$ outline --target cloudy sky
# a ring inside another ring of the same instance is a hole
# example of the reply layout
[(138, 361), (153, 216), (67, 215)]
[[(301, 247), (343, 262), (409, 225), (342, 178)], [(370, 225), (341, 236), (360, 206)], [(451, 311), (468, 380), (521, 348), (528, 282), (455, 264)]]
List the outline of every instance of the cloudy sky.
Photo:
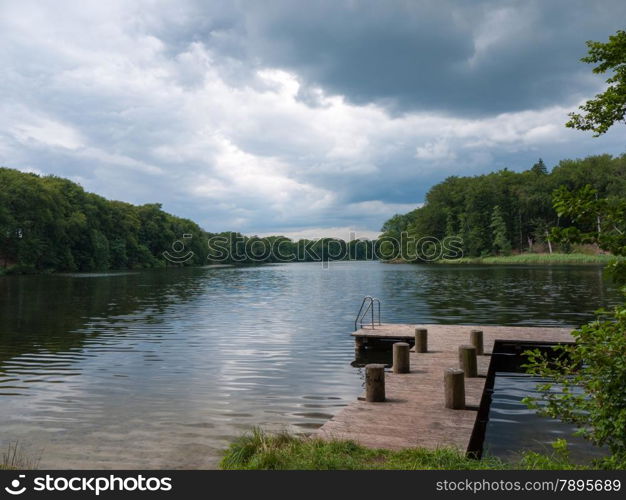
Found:
[(54, 1), (1, 0), (0, 5), (0, 166), (67, 177), (105, 197), (137, 203), (160, 202), (168, 212), (194, 219), (209, 231), (236, 230), (248, 234), (280, 233), (295, 236), (337, 235), (348, 239), (351, 228), (360, 236), (372, 236), (389, 216), (415, 208), (432, 185), (451, 175), (472, 175), (504, 168), (526, 170), (541, 156), (550, 167), (562, 159), (601, 153), (625, 153), (626, 128), (617, 126), (601, 139), (563, 127), (567, 114), (603, 88), (603, 78), (591, 75), (591, 67), (580, 62), (587, 39), (603, 40), (626, 25), (626, 4), (623, 0), (333, 1)]

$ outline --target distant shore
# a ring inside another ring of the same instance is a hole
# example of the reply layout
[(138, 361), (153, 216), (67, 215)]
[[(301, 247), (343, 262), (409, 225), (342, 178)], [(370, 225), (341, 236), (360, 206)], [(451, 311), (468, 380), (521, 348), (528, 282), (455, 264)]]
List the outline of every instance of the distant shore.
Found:
[(606, 264), (615, 259), (614, 255), (606, 254), (593, 254), (571, 253), (567, 254), (561, 253), (525, 253), (523, 254), (506, 256), (472, 257), (465, 257), (457, 259), (443, 259), (436, 262), (440, 264), (480, 264), (497, 265), (520, 264)]
[[(596, 265), (604, 265), (617, 258), (611, 254), (555, 253), (524, 253), (515, 255), (505, 256), (471, 257), (465, 257), (454, 259), (442, 259), (430, 262), (414, 262), (419, 263), (450, 264), (453, 265), (470, 264), (491, 265), (516, 265), (533, 264), (542, 265), (565, 264)], [(414, 263), (405, 261), (401, 259), (396, 259), (383, 262), (390, 264)]]

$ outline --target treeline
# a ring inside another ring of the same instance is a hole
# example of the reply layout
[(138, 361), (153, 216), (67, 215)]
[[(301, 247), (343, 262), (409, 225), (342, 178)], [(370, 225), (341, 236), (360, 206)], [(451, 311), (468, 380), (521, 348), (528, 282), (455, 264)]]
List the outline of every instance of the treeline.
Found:
[[(489, 174), (470, 177), (452, 176), (429, 190), (423, 206), (403, 215), (395, 215), (382, 226), (382, 240), (401, 241), (403, 233), (412, 242), (400, 248), (384, 243), (387, 258), (402, 257), (408, 260), (433, 260), (421, 258), (420, 252), (447, 256), (436, 248), (439, 241), (448, 240), (466, 256), (475, 257), (526, 252), (550, 252), (557, 249), (562, 252), (572, 251), (570, 245), (561, 239), (557, 242), (554, 236), (560, 227), (576, 227), (584, 232), (593, 231), (599, 221), (574, 221), (564, 217), (559, 218), (553, 204), (556, 193), (563, 190), (576, 191), (588, 185), (596, 197), (608, 200), (623, 200), (626, 195), (626, 155), (614, 158), (608, 154), (574, 160), (563, 160), (550, 171), (541, 159), (528, 170), (518, 173), (505, 169)], [(424, 245), (413, 246), (415, 241), (423, 241)]]
[(75, 271), (94, 271), (151, 268), (224, 263), (238, 264), (300, 260), (304, 261), (371, 258), (375, 243), (366, 241), (349, 242), (328, 238), (315, 241), (305, 240), (294, 242), (282, 236), (274, 236), (266, 238), (247, 237), (237, 233), (208, 233), (191, 220), (177, 217), (163, 211), (158, 203), (138, 206), (118, 201), (111, 201), (92, 193), (85, 192), (81, 186), (69, 180), (53, 176), (43, 176), (0, 167), (0, 272)]
[(304, 239), (293, 241), (283, 236), (251, 237), (244, 236), (239, 233), (226, 232), (209, 236), (207, 260), (211, 263), (267, 263), (290, 262), (324, 262), (342, 260), (370, 260), (378, 258), (378, 241), (356, 239), (348, 242), (341, 239), (331, 238), (322, 238), (314, 240)]
[[(204, 233), (198, 225), (189, 220), (176, 217), (162, 211), (159, 204), (134, 205), (118, 201), (110, 201), (100, 196), (86, 192), (76, 183), (54, 176), (40, 176), (1, 167), (0, 172), (0, 262), (4, 266), (27, 270), (91, 271), (97, 270), (162, 267), (167, 263), (161, 253), (183, 234), (190, 234), (191, 250), (200, 250)], [(195, 257), (188, 264), (200, 264)]]
[(562, 161), (550, 171), (541, 159), (527, 171), (518, 173), (505, 169), (494, 173), (471, 177), (450, 177), (430, 190), (423, 206), (403, 215), (396, 215), (384, 224), (382, 237), (375, 241), (361, 240), (347, 242), (332, 238), (293, 241), (283, 236), (249, 237), (233, 232), (209, 233), (190, 220), (167, 214), (157, 203), (138, 206), (118, 201), (111, 201), (87, 191), (73, 181), (53, 176), (43, 176), (0, 167), (0, 271), (28, 272), (37, 271), (86, 271), (151, 268), (219, 263), (233, 264), (372, 259), (436, 260), (441, 257), (504, 255), (523, 252), (570, 251), (571, 247), (564, 238), (556, 238), (560, 228), (576, 229), (583, 233), (591, 233), (602, 226), (601, 220), (559, 218), (554, 208), (555, 194), (590, 187), (587, 194), (607, 201), (623, 200), (626, 194), (626, 156), (601, 155), (583, 159)]

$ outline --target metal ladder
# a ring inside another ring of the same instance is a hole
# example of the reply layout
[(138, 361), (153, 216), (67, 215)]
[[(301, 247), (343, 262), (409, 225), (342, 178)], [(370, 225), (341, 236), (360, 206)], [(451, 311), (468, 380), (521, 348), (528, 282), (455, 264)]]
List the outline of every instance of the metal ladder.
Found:
[[(381, 326), (381, 304), (379, 299), (367, 295), (363, 300), (360, 308), (354, 323), (354, 329), (356, 332), (359, 328), (368, 328), (375, 329), (375, 325)], [(371, 323), (362, 323), (369, 312), (371, 316)], [(377, 316), (375, 313), (377, 308)]]

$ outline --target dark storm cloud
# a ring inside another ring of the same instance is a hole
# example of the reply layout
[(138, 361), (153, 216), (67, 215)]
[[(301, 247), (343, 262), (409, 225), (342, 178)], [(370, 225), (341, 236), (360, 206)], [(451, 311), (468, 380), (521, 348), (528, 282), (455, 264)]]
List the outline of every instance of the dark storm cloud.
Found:
[(626, 14), (626, 2), (615, 0), (594, 2), (577, 0), (529, 1), (331, 1), (305, 3), (288, 1), (262, 2), (245, 2), (241, 7), (246, 19), (246, 37), (249, 57), (259, 58), (267, 64), (292, 69), (310, 85), (319, 85), (331, 92), (347, 96), (354, 103), (383, 102), (399, 112), (417, 109), (479, 115), (526, 109), (537, 109), (548, 105), (569, 104), (579, 96), (595, 90), (597, 81), (584, 77), (589, 71), (577, 61), (586, 51), (584, 42), (589, 39), (603, 39), (623, 25)]
[(360, 228), (372, 234), (395, 212), (407, 212), (423, 201), (429, 187), (451, 175), (474, 175), (505, 167), (517, 170), (528, 168), (541, 156), (550, 167), (563, 158), (624, 151), (624, 130), (616, 127), (600, 139), (563, 127), (567, 113), (602, 87), (602, 78), (591, 75), (590, 68), (579, 62), (587, 39), (605, 40), (626, 18), (626, 2), (536, 1), (238, 1), (45, 1), (0, 2), (0, 66), (0, 165), (67, 177), (104, 196), (136, 203), (159, 202), (170, 212), (194, 219), (210, 231), (237, 230), (247, 233), (285, 232), (310, 236), (332, 233), (347, 238), (347, 228)]

